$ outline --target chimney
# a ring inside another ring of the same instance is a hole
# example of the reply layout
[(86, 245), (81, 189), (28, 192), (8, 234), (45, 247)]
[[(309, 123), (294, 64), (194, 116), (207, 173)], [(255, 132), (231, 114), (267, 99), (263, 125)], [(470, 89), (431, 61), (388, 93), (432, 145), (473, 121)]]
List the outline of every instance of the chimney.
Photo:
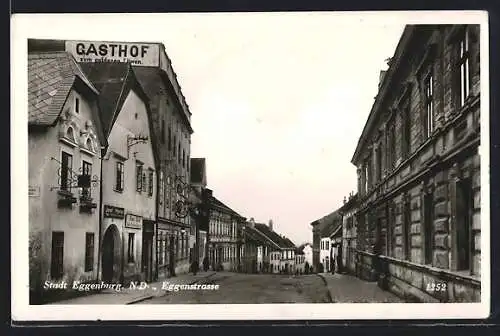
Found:
[(347, 202), (346, 198), (344, 195), (343, 204), (345, 204)]
[(256, 227), (255, 226), (255, 221), (253, 217), (252, 216), (248, 222), (248, 226), (252, 228)]
[(270, 219), (268, 224), (268, 228), (269, 227), (272, 232), (273, 230), (273, 223), (272, 219)]
[(385, 75), (387, 71), (386, 70), (382, 70), (381, 72), (380, 70), (379, 79), (379, 86), (378, 84), (379, 88), (380, 88), (384, 79)]

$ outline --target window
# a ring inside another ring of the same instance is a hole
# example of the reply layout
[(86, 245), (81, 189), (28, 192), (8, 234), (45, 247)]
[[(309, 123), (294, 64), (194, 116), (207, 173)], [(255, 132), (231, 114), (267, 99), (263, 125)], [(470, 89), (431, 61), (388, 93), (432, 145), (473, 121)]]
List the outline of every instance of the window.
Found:
[(116, 164), (116, 172), (115, 189), (116, 191), (121, 192), (124, 190), (124, 166), (123, 162), (119, 161), (117, 161)]
[(176, 250), (175, 248), (176, 254), (176, 259), (179, 259), (180, 255), (179, 250), (180, 247), (179, 242), (179, 236), (180, 235), (176, 234), (176, 240), (175, 244)]
[(391, 170), (395, 167), (396, 157), (396, 150), (395, 131), (395, 127), (394, 122), (391, 122), (388, 127), (387, 144), (387, 166), (389, 170)]
[(80, 103), (79, 98), (75, 98), (75, 112), (78, 113), (80, 112)]
[(174, 157), (177, 157), (177, 140), (176, 136), (174, 136), (173, 143), (173, 153)]
[(410, 233), (411, 225), (411, 216), (410, 199), (410, 195), (405, 195), (404, 199), (403, 208), (403, 228), (402, 232), (403, 234), (403, 249), (404, 259), (409, 260), (410, 256), (411, 248), (410, 249), (411, 237)]
[(51, 261), (51, 279), (58, 279), (62, 278), (63, 274), (64, 247), (64, 232), (52, 232), (52, 238)]
[(135, 259), (135, 246), (134, 248), (135, 242), (135, 233), (129, 233), (128, 236), (128, 261), (129, 263), (133, 263)]
[(432, 192), (424, 192), (424, 198), (423, 202), (424, 206), (424, 219), (423, 223), (424, 225), (423, 229), (424, 235), (424, 264), (432, 264), (432, 257), (434, 245), (434, 234), (433, 229), (434, 225), (433, 206), (434, 208), (433, 200), (433, 196)]
[(363, 168), (363, 191), (366, 193), (368, 190), (368, 164), (369, 163), (365, 162)]
[[(82, 174), (89, 177), (89, 181), (90, 181), (90, 177), (92, 173), (92, 164), (86, 161), (82, 161)], [(82, 190), (82, 197), (86, 198), (90, 198), (91, 196), (91, 190), (90, 186), (88, 187), (83, 187)]]
[(180, 142), (177, 144), (178, 148), (178, 163), (181, 164), (181, 159), (182, 161), (181, 154), (181, 149)]
[(161, 143), (164, 144), (165, 142), (165, 122), (163, 119), (161, 122)]
[(185, 151), (183, 148), (182, 153), (182, 166), (185, 167), (185, 159), (186, 159), (185, 155)]
[(409, 155), (411, 150), (411, 116), (410, 105), (409, 103), (403, 108), (402, 115), (402, 148), (401, 146), (402, 154), (402, 160), (406, 159)]
[(465, 29), (460, 39), (459, 44), (459, 57), (458, 64), (460, 71), (460, 106), (464, 105), (466, 100), (470, 93), (470, 85), (471, 87), (470, 78), (470, 41), (469, 30)]
[(65, 191), (69, 191), (71, 189), (72, 173), (72, 155), (63, 151), (61, 154), (61, 158), (60, 185), (60, 189)]
[(326, 250), (329, 250), (329, 241), (326, 241)]
[(172, 135), (171, 128), (169, 125), (168, 130), (168, 150), (171, 151), (172, 149)]
[(137, 162), (136, 165), (136, 190), (139, 192), (141, 192), (143, 188), (143, 177), (142, 179), (143, 171), (143, 165), (141, 162)]
[(145, 191), (147, 190), (147, 179), (146, 174), (143, 169), (142, 174), (142, 190)]
[(149, 176), (148, 191), (148, 195), (151, 196), (153, 195), (154, 176), (154, 171), (151, 169), (149, 169)]
[(94, 233), (86, 233), (85, 240), (85, 267), (83, 271), (88, 272), (93, 270), (94, 258)]
[(434, 129), (434, 117), (433, 94), (433, 88), (434, 82), (432, 72), (425, 77), (424, 83), (424, 103), (425, 107), (424, 122), (425, 123), (424, 128), (424, 140), (430, 137)]
[(472, 213), (473, 209), (472, 188), (471, 178), (466, 178), (457, 182), (456, 187), (457, 191), (456, 200), (456, 232), (457, 260), (457, 270), (469, 270), (471, 267), (471, 259), (472, 241), (471, 237), (472, 225)]
[(376, 158), (375, 156), (376, 164), (376, 180), (379, 181), (381, 180), (382, 176), (382, 152), (380, 148), (381, 147), (378, 147), (375, 152)]

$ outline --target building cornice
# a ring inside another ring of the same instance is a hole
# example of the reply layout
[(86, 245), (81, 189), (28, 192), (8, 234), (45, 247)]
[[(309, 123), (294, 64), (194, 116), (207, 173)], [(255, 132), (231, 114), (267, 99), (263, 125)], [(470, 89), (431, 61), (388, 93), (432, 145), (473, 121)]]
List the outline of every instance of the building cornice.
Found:
[(391, 59), (390, 65), (385, 76), (384, 77), (366, 123), (364, 127), (351, 161), (351, 163), (356, 164), (359, 158), (361, 151), (365, 144), (369, 134), (374, 126), (377, 117), (379, 113), (380, 107), (388, 94), (390, 85), (395, 74), (398, 70), (403, 57), (404, 52), (406, 51), (414, 35), (416, 29), (414, 25), (407, 25), (405, 28), (396, 48), (394, 55)]

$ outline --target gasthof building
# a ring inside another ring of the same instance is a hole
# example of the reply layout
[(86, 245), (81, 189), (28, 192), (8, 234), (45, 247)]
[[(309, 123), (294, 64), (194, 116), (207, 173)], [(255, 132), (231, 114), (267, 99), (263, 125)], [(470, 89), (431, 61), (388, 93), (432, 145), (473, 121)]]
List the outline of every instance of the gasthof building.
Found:
[(191, 113), (184, 97), (171, 62), (162, 43), (142, 42), (85, 41), (65, 40), (30, 40), (27, 47), (32, 51), (64, 51), (72, 55), (78, 64), (97, 63), (129, 63), (132, 67), (134, 75), (146, 94), (151, 115), (151, 137), (158, 147), (158, 168), (154, 183), (157, 187), (154, 192), (157, 197), (153, 211), (156, 216), (152, 230), (154, 241), (152, 251), (155, 257), (149, 258), (155, 263), (152, 278), (160, 278), (189, 271), (189, 242), (193, 231), (191, 227), (194, 223), (184, 209), (189, 197), (190, 153), (191, 135), (193, 131), (191, 124)]
[(358, 195), (356, 216), (358, 243), (357, 252), (359, 276), (368, 280), (377, 280), (381, 286), (411, 301), (428, 302), (480, 302), (481, 243), (480, 200), (480, 96), (479, 25), (410, 25), (405, 28), (386, 72), (382, 72), (378, 93), (352, 159), (358, 173)]

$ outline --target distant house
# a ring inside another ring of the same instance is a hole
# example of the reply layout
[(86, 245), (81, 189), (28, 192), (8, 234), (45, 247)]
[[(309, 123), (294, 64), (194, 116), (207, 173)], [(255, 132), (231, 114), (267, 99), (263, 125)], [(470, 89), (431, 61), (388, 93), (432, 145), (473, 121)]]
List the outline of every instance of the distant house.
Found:
[(344, 271), (354, 274), (356, 273), (356, 259), (357, 237), (357, 222), (356, 218), (355, 213), (357, 209), (357, 194), (355, 194), (350, 196), (346, 202), (339, 210), (342, 214), (343, 219), (342, 238), (342, 262), (345, 267)]
[[(331, 270), (333, 253), (337, 249), (333, 249), (331, 235), (334, 234), (338, 234), (339, 227), (341, 227), (341, 214), (337, 210), (317, 220), (311, 224), (313, 227), (313, 266), (316, 272), (322, 270), (329, 273)], [(314, 246), (315, 240), (318, 246)]]
[(295, 252), (295, 272), (297, 272), (301, 274), (305, 273), (305, 269), (306, 265), (305, 258), (304, 250), (305, 244), (298, 246)]
[(277, 249), (270, 254), (270, 262), (272, 266), (272, 271), (275, 273), (290, 273), (294, 272), (295, 258), (295, 251), (296, 247), (295, 244), (285, 237), (280, 235), (273, 230), (273, 223), (271, 219), (268, 225), (263, 224), (259, 223), (255, 223), (255, 228), (259, 231), (270, 240)]

